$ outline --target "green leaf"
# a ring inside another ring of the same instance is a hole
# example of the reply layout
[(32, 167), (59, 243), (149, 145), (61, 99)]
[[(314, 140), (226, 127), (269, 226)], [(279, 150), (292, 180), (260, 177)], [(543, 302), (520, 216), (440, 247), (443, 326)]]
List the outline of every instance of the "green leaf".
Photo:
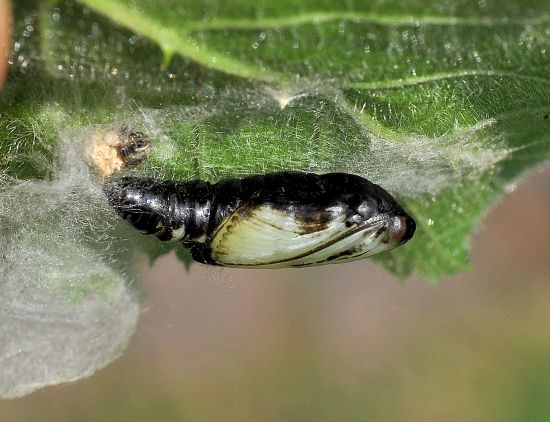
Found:
[[(200, 178), (209, 180), (277, 170), (344, 171), (359, 174), (391, 191), (417, 220), (418, 228), (414, 239), (406, 245), (375, 259), (402, 277), (414, 272), (432, 280), (467, 268), (469, 237), (492, 202), (515, 183), (521, 174), (550, 158), (550, 36), (550, 9), (544, 0), (479, 2), (475, 1), (397, 2), (271, 1), (207, 2), (143, 0), (81, 0), (82, 5), (64, 0), (52, 6), (42, 4), (38, 15), (21, 6), (21, 13), (38, 29), (30, 36), (15, 35), (22, 42), (15, 56), (0, 119), (0, 134), (12, 142), (2, 151), (7, 173), (19, 178), (55, 176), (55, 140), (69, 131), (76, 143), (81, 143), (96, 126), (118, 129), (127, 127), (144, 132), (152, 141), (152, 155), (136, 175), (184, 179)], [(37, 133), (46, 133), (44, 147), (36, 147)], [(16, 142), (9, 133), (15, 127), (20, 139)], [(36, 157), (47, 157), (42, 168)], [(41, 131), (28, 130), (33, 125)]]

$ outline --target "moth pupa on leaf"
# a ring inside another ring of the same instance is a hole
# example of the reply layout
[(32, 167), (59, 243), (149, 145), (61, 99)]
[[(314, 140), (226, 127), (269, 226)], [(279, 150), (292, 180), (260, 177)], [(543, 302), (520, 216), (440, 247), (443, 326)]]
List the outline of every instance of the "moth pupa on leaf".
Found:
[(231, 267), (266, 268), (304, 267), (353, 261), (395, 248), (411, 239), (415, 231), (415, 222), (388, 192), (379, 186), (359, 176), (343, 173), (318, 174), (299, 172), (278, 172), (225, 180), (213, 184), (198, 180), (186, 182), (163, 181), (134, 178), (113, 179), (103, 184), (109, 203), (123, 219), (142, 232), (154, 235), (164, 241), (177, 240), (187, 247), (197, 262)]

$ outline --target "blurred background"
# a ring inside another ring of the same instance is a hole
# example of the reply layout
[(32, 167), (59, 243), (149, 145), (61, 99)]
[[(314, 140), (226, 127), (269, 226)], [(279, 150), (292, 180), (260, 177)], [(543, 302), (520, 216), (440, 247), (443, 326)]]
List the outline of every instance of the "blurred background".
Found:
[(142, 311), (138, 328), (123, 356), (93, 377), (68, 385), (49, 387), (21, 399), (0, 401), (1, 421), (110, 421), (243, 421), (343, 420), (398, 421), (550, 421), (550, 168), (545, 168), (528, 176), (490, 211), (473, 239), (471, 271), (445, 279), (435, 286), (414, 277), (403, 283), (367, 260), (349, 264), (296, 270), (220, 270), (194, 264), (188, 273), (172, 255), (161, 258), (152, 268), (143, 268)]

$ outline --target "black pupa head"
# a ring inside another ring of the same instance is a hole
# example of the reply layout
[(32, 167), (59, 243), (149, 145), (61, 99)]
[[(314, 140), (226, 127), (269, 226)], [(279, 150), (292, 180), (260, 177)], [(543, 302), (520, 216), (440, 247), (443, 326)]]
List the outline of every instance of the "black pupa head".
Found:
[(393, 225), (390, 228), (391, 237), (400, 244), (404, 244), (412, 238), (414, 234), (416, 229), (416, 225), (415, 221), (412, 217), (405, 213), (401, 214), (402, 215), (397, 215), (394, 219)]
[(355, 175), (343, 175), (337, 174), (340, 178), (346, 180), (341, 184), (346, 186), (349, 191), (353, 193), (350, 197), (350, 204), (356, 212), (356, 218), (361, 221), (376, 220), (381, 220), (385, 222), (385, 229), (387, 230), (388, 242), (396, 246), (403, 244), (412, 238), (416, 229), (416, 224), (414, 220), (403, 208), (392, 195), (380, 186), (362, 177)]

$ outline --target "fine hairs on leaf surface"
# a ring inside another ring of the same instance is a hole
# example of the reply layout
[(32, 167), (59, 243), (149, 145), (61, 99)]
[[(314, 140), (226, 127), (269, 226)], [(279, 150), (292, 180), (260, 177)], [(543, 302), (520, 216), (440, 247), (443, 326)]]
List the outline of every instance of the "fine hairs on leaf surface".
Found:
[[(230, 177), (285, 170), (355, 173), (377, 183), (393, 194), (418, 223), (415, 237), (405, 246), (375, 258), (378, 263), (402, 278), (414, 273), (432, 281), (467, 268), (469, 238), (490, 205), (525, 172), (550, 158), (550, 45), (550, 5), (544, 0), (480, 2), (474, 0), (399, 2), (269, 1), (95, 0), (43, 2), (24, 0), (14, 2), (14, 37), (8, 78), (0, 96), (0, 275), (0, 302), (6, 329), (0, 333), (1, 368), (14, 368), (10, 360), (21, 349), (20, 369), (1, 375), (0, 396), (20, 395), (44, 385), (65, 381), (89, 374), (116, 357), (132, 332), (139, 311), (133, 287), (135, 260), (144, 253), (152, 260), (173, 249), (134, 232), (118, 220), (101, 193), (101, 179), (92, 173), (85, 162), (84, 145), (94, 133), (140, 131), (151, 143), (146, 163), (126, 172), (132, 176), (184, 180), (202, 179), (213, 182)], [(39, 320), (68, 326), (66, 348), (54, 339), (45, 347), (41, 337), (23, 327)], [(104, 333), (93, 350), (78, 350), (95, 331)], [(47, 375), (29, 363), (38, 358), (53, 362)], [(62, 356), (76, 356), (65, 372)], [(9, 332), (29, 331), (29, 337), (13, 338)], [(188, 264), (188, 255), (179, 247), (178, 254)], [(25, 304), (36, 303), (34, 312)]]

